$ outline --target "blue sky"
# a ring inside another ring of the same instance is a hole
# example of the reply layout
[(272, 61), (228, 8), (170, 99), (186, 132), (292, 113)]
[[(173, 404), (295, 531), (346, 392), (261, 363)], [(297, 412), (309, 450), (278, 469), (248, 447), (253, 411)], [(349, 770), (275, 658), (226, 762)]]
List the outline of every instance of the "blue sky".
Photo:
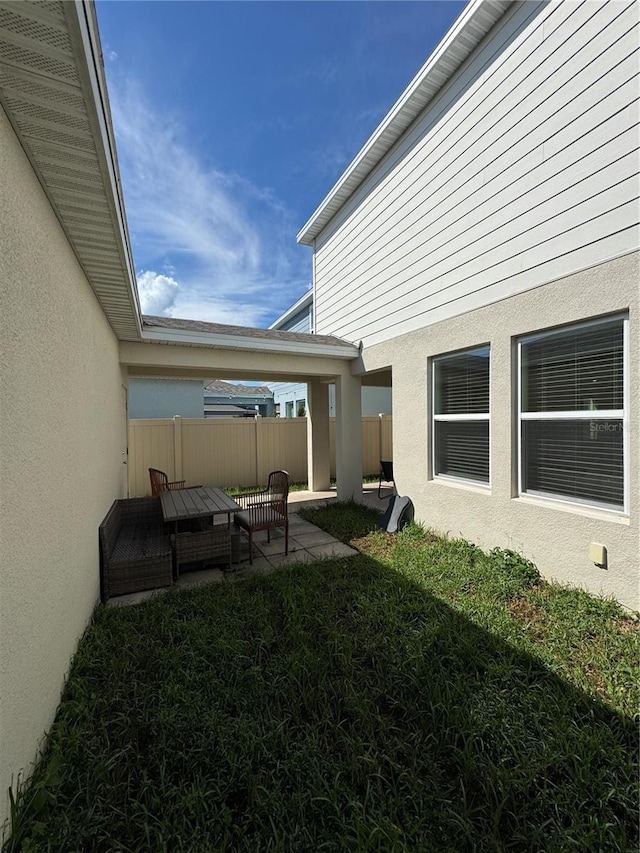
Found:
[(454, 0), (315, 2), (256, 0), (177, 2), (98, 0), (97, 8), (131, 239), (144, 313), (243, 325), (266, 326), (305, 291), (311, 282), (311, 249), (297, 245), (294, 237), (415, 74), (465, 5)]

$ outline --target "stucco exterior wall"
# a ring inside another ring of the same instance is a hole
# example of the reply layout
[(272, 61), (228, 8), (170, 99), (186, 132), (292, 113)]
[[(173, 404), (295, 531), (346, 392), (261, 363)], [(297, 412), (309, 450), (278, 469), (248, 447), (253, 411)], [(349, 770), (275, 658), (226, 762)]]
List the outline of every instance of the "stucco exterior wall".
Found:
[(99, 595), (98, 526), (115, 497), (122, 496), (127, 473), (121, 455), (126, 445), (126, 377), (119, 367), (117, 342), (5, 114), (0, 107), (0, 401), (0, 822), (8, 815), (8, 787), (22, 771), (28, 773), (44, 735), (52, 723), (70, 661)]
[[(473, 541), (485, 549), (498, 546), (519, 551), (534, 562), (545, 576), (597, 593), (612, 596), (630, 608), (640, 608), (640, 517), (639, 426), (640, 422), (639, 255), (634, 253), (472, 312), (430, 326), (363, 350), (362, 365), (366, 371), (392, 367), (394, 414), (393, 424), (394, 472), (398, 493), (410, 496), (416, 507), (416, 518), (436, 530)], [(523, 335), (616, 312), (629, 312), (628, 412), (629, 515), (620, 514), (517, 495), (517, 338)], [(436, 355), (489, 343), (491, 350), (490, 379), (491, 384), (490, 465), (492, 486), (488, 489), (433, 478), (430, 468), (431, 453), (429, 411), (430, 377), (428, 360)], [(590, 542), (604, 543), (608, 551), (608, 569), (598, 568), (589, 558)]]
[(176, 415), (187, 418), (198, 418), (204, 416), (204, 383), (199, 380), (137, 378), (131, 377), (129, 383), (129, 418), (170, 418)]

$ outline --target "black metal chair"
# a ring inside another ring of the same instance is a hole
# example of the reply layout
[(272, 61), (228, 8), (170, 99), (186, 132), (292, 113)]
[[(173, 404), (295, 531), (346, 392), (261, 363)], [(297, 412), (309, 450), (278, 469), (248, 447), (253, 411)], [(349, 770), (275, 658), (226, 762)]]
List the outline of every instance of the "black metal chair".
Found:
[(381, 490), (383, 482), (391, 482), (393, 487), (393, 493), (396, 493), (393, 470), (393, 461), (381, 461), (380, 463), (381, 467), (378, 491), (378, 498), (381, 499)]

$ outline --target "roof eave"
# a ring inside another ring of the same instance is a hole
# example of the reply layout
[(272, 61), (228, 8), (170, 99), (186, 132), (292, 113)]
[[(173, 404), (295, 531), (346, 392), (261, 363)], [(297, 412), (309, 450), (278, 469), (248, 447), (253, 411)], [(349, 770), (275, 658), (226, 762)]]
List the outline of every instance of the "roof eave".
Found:
[[(91, 93), (93, 98), (87, 98), (87, 103), (92, 109), (90, 118), (96, 129), (100, 145), (96, 144), (102, 174), (119, 239), (118, 248), (125, 274), (122, 283), (130, 303), (138, 334), (142, 333), (142, 314), (136, 280), (135, 269), (129, 235), (120, 174), (102, 55), (95, 4), (82, 0), (74, 0), (73, 7), (75, 15), (68, 13), (69, 19), (74, 20), (69, 32), (71, 39), (82, 52), (85, 62), (79, 68), (81, 80)], [(113, 322), (107, 309), (107, 317)], [(79, 27), (75, 31), (76, 21)]]
[(281, 314), (268, 328), (274, 330), (279, 328), (297, 313), (312, 303), (313, 299), (313, 291), (310, 289), (301, 297)]
[(50, 0), (46, 3), (0, 3), (0, 100), (19, 140), (115, 335), (120, 339), (140, 339), (141, 316), (125, 214), (94, 6), (86, 0), (71, 2)]
[(332, 358), (352, 360), (359, 356), (358, 346), (336, 339), (335, 343), (287, 341), (265, 337), (255, 337), (249, 338), (245, 336), (163, 328), (154, 330), (144, 329), (141, 336), (143, 342), (226, 349), (287, 355)]

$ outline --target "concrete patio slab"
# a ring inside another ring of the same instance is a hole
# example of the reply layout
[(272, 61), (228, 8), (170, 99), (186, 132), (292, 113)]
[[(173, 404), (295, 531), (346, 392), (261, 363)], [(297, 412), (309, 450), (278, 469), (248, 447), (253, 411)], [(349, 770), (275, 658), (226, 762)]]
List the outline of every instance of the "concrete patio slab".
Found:
[[(285, 550), (285, 540), (283, 536), (282, 538), (275, 540), (274, 539), (269, 543), (265, 541), (260, 543), (254, 543), (255, 549), (265, 556), (270, 557), (279, 554), (284, 554)], [(304, 545), (296, 538), (289, 537), (289, 550), (290, 552), (304, 549)]]
[(317, 546), (331, 543), (336, 541), (334, 537), (316, 527), (315, 531), (307, 533), (296, 534), (296, 539), (300, 544), (301, 547), (308, 549)]
[(292, 513), (289, 517), (289, 532), (294, 530), (298, 533), (309, 533), (310, 531), (319, 529), (313, 524), (309, 521), (306, 521), (296, 513)]
[(278, 568), (289, 565), (314, 562), (317, 559), (308, 550), (298, 550), (285, 555), (285, 553), (274, 555), (268, 559), (273, 566)]
[(270, 531), (270, 538), (268, 535), (269, 531), (264, 530), (258, 531), (253, 535), (254, 544), (259, 543), (267, 543), (269, 538), (273, 541), (280, 539), (284, 542), (284, 529), (277, 528)]
[(235, 567), (232, 571), (225, 573), (225, 581), (232, 581), (260, 574), (266, 574), (272, 572), (274, 568), (271, 561), (265, 557), (255, 556), (252, 565), (248, 560), (242, 563), (239, 567)]
[(319, 528), (309, 522), (301, 520), (294, 523), (290, 521), (289, 529), (290, 535), (297, 536), (304, 533), (309, 533), (316, 532)]

